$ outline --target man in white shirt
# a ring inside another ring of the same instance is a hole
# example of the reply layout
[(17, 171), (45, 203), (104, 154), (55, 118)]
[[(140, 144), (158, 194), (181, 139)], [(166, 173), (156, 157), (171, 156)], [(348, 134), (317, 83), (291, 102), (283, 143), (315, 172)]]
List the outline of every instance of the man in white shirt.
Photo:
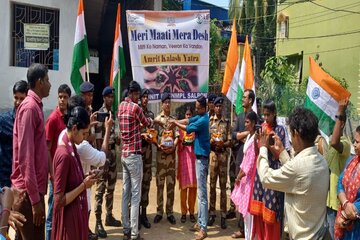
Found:
[[(81, 144), (75, 146), (80, 157), (81, 162), (84, 174), (87, 175), (91, 170), (91, 166), (96, 167), (104, 167), (104, 172), (107, 168), (106, 159), (106, 153), (108, 150), (109, 140), (111, 129), (114, 123), (111, 115), (104, 121), (105, 129), (104, 140), (101, 147), (101, 150), (98, 150), (91, 145), (87, 140), (84, 140)], [(71, 112), (72, 109), (77, 106), (85, 106), (83, 99), (79, 96), (74, 96), (69, 99), (68, 106), (68, 112)], [(91, 203), (90, 199), (91, 193), (91, 188), (87, 188), (87, 194), (88, 210), (90, 214), (91, 208)], [(96, 122), (96, 113), (93, 113), (90, 118), (91, 124), (89, 125), (94, 125)], [(97, 235), (92, 233), (89, 228), (89, 240), (93, 240), (97, 239)], [(63, 136), (67, 129), (64, 129), (59, 136), (58, 143), (61, 141)], [(85, 136), (86, 139), (88, 136)]]
[[(318, 121), (316, 117), (310, 110), (302, 108), (297, 108), (289, 115), (289, 122), (290, 130), (293, 146), (295, 153), (295, 157), (291, 159), (281, 142), (278, 136), (274, 136), (275, 144), (271, 145), (270, 137), (264, 131), (260, 135), (260, 150), (257, 162), (257, 170), (261, 181), (264, 187), (279, 191), (285, 192), (285, 209), (288, 225), (290, 239), (328, 239), (329, 234), (326, 223), (326, 201), (329, 184), (329, 172), (327, 163), (323, 156), (318, 152), (314, 142), (318, 132)], [(277, 157), (278, 155), (283, 167), (275, 170), (270, 168), (268, 162), (268, 149)]]

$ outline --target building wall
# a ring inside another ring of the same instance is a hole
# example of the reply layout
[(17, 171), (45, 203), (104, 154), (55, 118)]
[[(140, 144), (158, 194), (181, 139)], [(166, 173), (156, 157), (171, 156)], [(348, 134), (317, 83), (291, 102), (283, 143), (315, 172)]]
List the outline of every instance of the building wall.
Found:
[[(360, 89), (360, 30), (359, 26), (360, 18), (360, 14), (339, 11), (341, 8), (349, 11), (360, 12), (360, 4), (359, 0), (336, 1), (330, 0), (315, 1), (315, 3), (337, 10), (333, 11), (308, 2), (304, 3), (297, 3), (290, 5), (296, 0), (291, 0), (279, 5), (278, 12), (289, 16), (289, 39), (279, 39), (279, 27), (277, 31), (276, 54), (281, 56), (285, 56), (295, 54), (300, 54), (303, 50), (303, 70), (302, 75), (305, 79), (309, 74), (309, 56), (315, 57), (319, 54), (319, 60), (324, 68), (334, 76), (347, 79), (346, 80), (349, 85), (349, 90), (352, 94), (351, 101), (360, 109), (359, 93)], [(339, 35), (337, 36), (304, 39), (304, 37), (315, 36), (323, 36), (326, 35)], [(341, 33), (356, 31), (356, 34), (343, 34)]]
[[(57, 90), (60, 85), (65, 83), (71, 86), (70, 79), (73, 45), (77, 12), (77, 7), (78, 1), (74, 0), (18, 0), (15, 2), (20, 3), (34, 5), (49, 8), (58, 9), (60, 17), (59, 26), (60, 41), (59, 46), (59, 70), (57, 71), (49, 70), (48, 74), (52, 85), (49, 97), (43, 100), (44, 106), (44, 110), (47, 112), (51, 111), (57, 104)], [(0, 62), (0, 111), (11, 108), (12, 106), (12, 88), (14, 83), (19, 80), (26, 80), (26, 76), (27, 68), (10, 66), (11, 64), (11, 55), (12, 51), (11, 46), (11, 28), (12, 22), (11, 1), (7, 0), (1, 0), (0, 17), (0, 51), (1, 55)]]

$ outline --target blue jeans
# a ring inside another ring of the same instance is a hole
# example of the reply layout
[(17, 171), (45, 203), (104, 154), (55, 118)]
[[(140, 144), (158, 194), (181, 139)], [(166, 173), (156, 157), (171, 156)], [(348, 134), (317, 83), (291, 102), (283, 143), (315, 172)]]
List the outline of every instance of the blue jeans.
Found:
[[(131, 238), (136, 239), (139, 233), (138, 227), (139, 207), (141, 196), (141, 191), (143, 171), (143, 167), (142, 156), (138, 154), (130, 154), (127, 158), (122, 158), (123, 176), (123, 182), (122, 205), (122, 213), (123, 233), (127, 235), (131, 233)], [(131, 199), (130, 222), (129, 219), (129, 207), (130, 197)]]
[(45, 229), (46, 227), (46, 240), (50, 240), (51, 238), (52, 223), (53, 207), (53, 186), (50, 180), (49, 184), (49, 188), (48, 203), (48, 214), (46, 218)]
[(196, 159), (196, 175), (197, 181), (198, 203), (198, 223), (201, 229), (206, 232), (207, 231), (208, 213), (208, 206), (207, 187), (207, 183), (208, 169), (209, 161), (204, 159)]
[(337, 211), (332, 209), (328, 207), (327, 206), (327, 211), (326, 220), (328, 224), (329, 230), (331, 237), (331, 239), (334, 239), (334, 228), (335, 222)]

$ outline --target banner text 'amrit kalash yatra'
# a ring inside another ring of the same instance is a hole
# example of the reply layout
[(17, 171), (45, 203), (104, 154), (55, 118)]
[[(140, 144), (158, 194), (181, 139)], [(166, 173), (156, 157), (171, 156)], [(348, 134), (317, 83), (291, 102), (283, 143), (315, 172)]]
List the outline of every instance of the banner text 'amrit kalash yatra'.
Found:
[(210, 12), (207, 10), (199, 11), (127, 11), (127, 19), (129, 43), (132, 67), (132, 73), (135, 80), (139, 82), (142, 87), (152, 90), (149, 96), (150, 101), (160, 101), (162, 92), (170, 92), (172, 95), (172, 100), (180, 102), (192, 101), (202, 94), (206, 95), (208, 91), (209, 68)]

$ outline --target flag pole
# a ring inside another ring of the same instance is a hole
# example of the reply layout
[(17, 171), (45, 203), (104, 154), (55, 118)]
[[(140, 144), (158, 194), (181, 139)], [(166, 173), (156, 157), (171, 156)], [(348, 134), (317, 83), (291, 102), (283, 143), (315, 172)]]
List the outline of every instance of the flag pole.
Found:
[(89, 65), (88, 58), (86, 58), (86, 70), (87, 76), (86, 81), (90, 82), (89, 73)]
[(121, 92), (121, 88), (120, 84), (121, 86), (120, 81), (120, 69), (119, 67), (118, 78), (118, 84), (117, 88), (118, 86), (117, 92), (118, 90), (118, 105), (121, 101), (121, 97), (122, 99)]
[(230, 115), (231, 126), (233, 124), (234, 114), (234, 108), (232, 103), (230, 101), (231, 105), (231, 117)]

